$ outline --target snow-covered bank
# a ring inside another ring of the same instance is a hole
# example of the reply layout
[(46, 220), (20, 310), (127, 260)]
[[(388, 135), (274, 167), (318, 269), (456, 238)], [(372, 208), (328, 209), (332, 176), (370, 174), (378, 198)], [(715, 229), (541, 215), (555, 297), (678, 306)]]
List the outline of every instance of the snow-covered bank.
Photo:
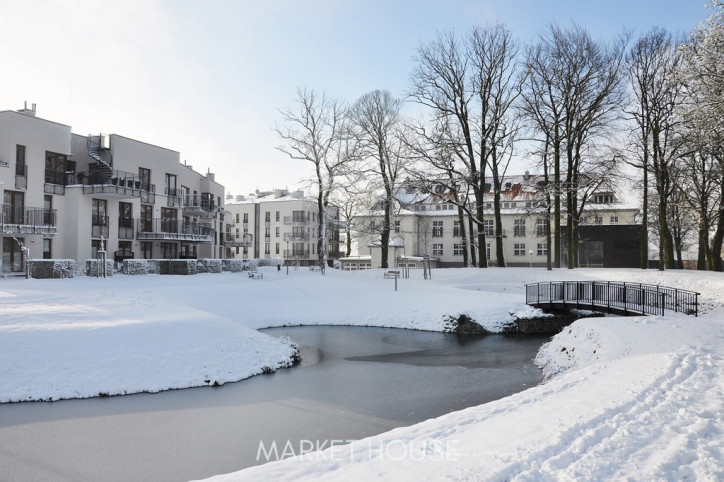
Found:
[(557, 279), (606, 279), (676, 286), (701, 292), (702, 316), (580, 319), (543, 348), (537, 357), (548, 377), (546, 383), (504, 399), (451, 414), (324, 452), (315, 452), (218, 478), (222, 480), (377, 479), (413, 480), (558, 479), (724, 479), (724, 387), (724, 276), (718, 273), (626, 270), (546, 270), (520, 268), (435, 270), (430, 281), (413, 271), (413, 280), (398, 280), (398, 289), (378, 271), (344, 273), (331, 270), (324, 276), (304, 270), (277, 273), (275, 269), (265, 270), (264, 280), (251, 280), (243, 273), (187, 276), (117, 276), (103, 280), (82, 277), (69, 280), (0, 279), (0, 400), (41, 399), (156, 390), (236, 380), (275, 366), (289, 358), (292, 345), (255, 332), (256, 328), (294, 324), (370, 325), (435, 330), (443, 330), (445, 316), (464, 313), (493, 330), (512, 320), (511, 312), (524, 312), (524, 283)]
[[(722, 305), (724, 280), (720, 274), (642, 272), (633, 270), (582, 271), (557, 273), (561, 278), (574, 273), (579, 278), (651, 282), (701, 291), (706, 313), (698, 318), (676, 315), (663, 317), (599, 318), (579, 320), (542, 348), (537, 359), (549, 377), (546, 383), (507, 398), (321, 452), (295, 453), (295, 457), (215, 478), (221, 480), (579, 480), (607, 479), (724, 480), (724, 329)], [(521, 272), (512, 271), (506, 281), (514, 283)], [(488, 285), (483, 274), (477, 286)]]
[(494, 332), (513, 319), (511, 312), (531, 312), (517, 292), (486, 297), (473, 285), (458, 286), (443, 279), (427, 281), (415, 272), (412, 279), (398, 280), (398, 291), (394, 291), (394, 281), (384, 279), (379, 271), (351, 273), (332, 270), (325, 276), (305, 270), (286, 272), (268, 268), (262, 280), (252, 280), (244, 273), (203, 274), (192, 276), (115, 276), (104, 279), (85, 277), (57, 280), (0, 279), (0, 402), (93, 397), (227, 383), (289, 365), (294, 346), (255, 331), (269, 326), (331, 324), (380, 326), (443, 331), (447, 315), (467, 313)]

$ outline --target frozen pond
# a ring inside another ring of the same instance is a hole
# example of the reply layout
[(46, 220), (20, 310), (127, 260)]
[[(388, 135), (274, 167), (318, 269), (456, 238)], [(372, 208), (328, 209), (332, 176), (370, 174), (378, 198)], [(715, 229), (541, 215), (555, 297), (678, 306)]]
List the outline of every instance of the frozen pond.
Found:
[(324, 326), (263, 329), (272, 336), (288, 336), (301, 345), (303, 361), (300, 366), (222, 386), (105, 398), (0, 405), (0, 480), (186, 480), (230, 472), (265, 462), (274, 443), (281, 453), (287, 443), (299, 449), (301, 441), (323, 445), (333, 440), (355, 440), (503, 397), (537, 384), (541, 372), (530, 362), (545, 339), (492, 336), (481, 338), (462, 338), (452, 335), (396, 329)]

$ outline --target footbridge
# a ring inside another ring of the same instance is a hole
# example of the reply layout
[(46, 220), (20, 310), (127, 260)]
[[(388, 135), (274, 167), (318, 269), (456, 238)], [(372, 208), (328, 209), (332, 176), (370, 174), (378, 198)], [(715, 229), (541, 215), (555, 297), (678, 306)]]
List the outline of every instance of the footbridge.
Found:
[(679, 312), (698, 317), (698, 297), (701, 293), (663, 286), (611, 281), (555, 281), (526, 284), (526, 303), (531, 306), (547, 309), (558, 310), (579, 309), (621, 315), (663, 315), (668, 311)]

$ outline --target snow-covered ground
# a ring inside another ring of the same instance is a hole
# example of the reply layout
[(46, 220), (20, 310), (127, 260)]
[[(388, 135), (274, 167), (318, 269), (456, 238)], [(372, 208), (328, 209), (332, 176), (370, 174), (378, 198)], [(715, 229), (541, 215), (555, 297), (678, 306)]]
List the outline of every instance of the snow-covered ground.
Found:
[(577, 321), (540, 350), (538, 359), (549, 379), (541, 385), (506, 398), (321, 452), (293, 451), (294, 457), (217, 478), (221, 480), (370, 480), (593, 479), (724, 479), (724, 275), (716, 273), (626, 270), (558, 270), (518, 269), (453, 269), (433, 271), (433, 280), (421, 280), (421, 272), (413, 271), (411, 280), (385, 280), (381, 271), (319, 273), (264, 269), (264, 280), (250, 280), (244, 272), (187, 276), (116, 276), (102, 280), (84, 277), (61, 280), (0, 279), (0, 401), (55, 399), (162, 390), (233, 381), (288, 364), (294, 345), (256, 332), (259, 327), (304, 324), (350, 324), (443, 330), (446, 315), (466, 314), (494, 331), (518, 314), (531, 311), (524, 304), (524, 283), (556, 279), (606, 279), (676, 286), (701, 292), (702, 314), (697, 318), (678, 314), (664, 317), (594, 318)]

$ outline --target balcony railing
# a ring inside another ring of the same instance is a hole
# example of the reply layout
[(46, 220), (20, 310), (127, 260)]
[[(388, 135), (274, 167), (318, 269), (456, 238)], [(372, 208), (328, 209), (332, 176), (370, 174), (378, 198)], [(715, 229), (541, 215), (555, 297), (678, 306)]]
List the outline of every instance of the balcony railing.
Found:
[(308, 258), (310, 255), (310, 250), (306, 249), (307, 250), (284, 250), (284, 257), (287, 258)]
[(128, 218), (120, 217), (118, 221), (118, 239), (132, 240), (134, 236), (134, 218)]
[(285, 216), (283, 219), (283, 223), (286, 225), (302, 225), (307, 224), (311, 222), (311, 216)]
[(15, 183), (15, 189), (27, 189), (27, 165), (23, 164), (16, 164)]
[(211, 243), (214, 239), (214, 231), (210, 224), (202, 223), (185, 223), (181, 220), (171, 219), (153, 218), (155, 219), (139, 219), (137, 225), (137, 239), (142, 240), (172, 240)]
[(2, 209), (0, 215), (0, 232), (7, 234), (34, 234), (51, 235), (57, 233), (57, 210), (46, 210), (42, 208), (22, 207), (10, 204), (2, 204)]
[(205, 218), (213, 218), (217, 210), (217, 207), (215, 203), (207, 198), (197, 195), (186, 195), (183, 201), (183, 212), (187, 215), (194, 215)]
[(181, 207), (182, 205), (181, 190), (174, 188), (166, 187), (164, 192), (167, 197), (167, 207)]
[(224, 233), (223, 244), (229, 247), (247, 247), (251, 246), (252, 242), (252, 234), (242, 234), (238, 237), (231, 233)]
[[(83, 194), (90, 194), (101, 197), (124, 198), (138, 198), (142, 196), (143, 188), (148, 186), (144, 186), (142, 181), (137, 174), (105, 168), (95, 170), (66, 173), (66, 185), (83, 185)], [(46, 171), (46, 183), (49, 176)], [(156, 186), (150, 186), (154, 191)]]

